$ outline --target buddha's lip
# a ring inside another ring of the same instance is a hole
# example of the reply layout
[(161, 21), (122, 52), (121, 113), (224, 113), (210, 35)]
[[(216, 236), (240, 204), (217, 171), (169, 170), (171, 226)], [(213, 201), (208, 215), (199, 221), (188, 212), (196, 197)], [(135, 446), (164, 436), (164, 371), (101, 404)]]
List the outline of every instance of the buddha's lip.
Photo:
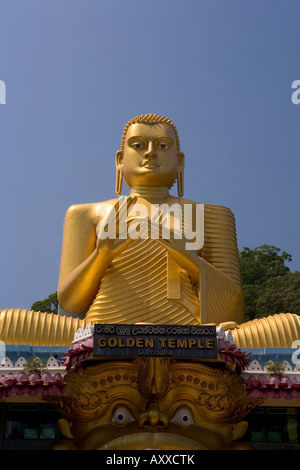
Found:
[(143, 163), (142, 166), (145, 167), (159, 167), (159, 165), (155, 162), (151, 162), (147, 161)]
[(143, 432), (141, 433), (136, 433), (122, 436), (108, 442), (97, 448), (97, 450), (141, 450), (145, 449), (156, 450), (207, 450), (206, 447), (195, 441), (184, 436), (170, 433), (159, 433)]

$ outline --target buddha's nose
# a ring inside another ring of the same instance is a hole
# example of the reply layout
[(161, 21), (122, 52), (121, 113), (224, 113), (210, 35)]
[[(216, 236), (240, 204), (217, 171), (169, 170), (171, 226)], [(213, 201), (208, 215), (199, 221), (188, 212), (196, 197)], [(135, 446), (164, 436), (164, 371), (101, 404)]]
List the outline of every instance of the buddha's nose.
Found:
[(145, 413), (142, 413), (139, 418), (139, 427), (142, 428), (148, 427), (155, 428), (166, 428), (168, 425), (168, 418), (165, 414), (160, 411), (158, 405), (155, 403), (151, 403)]
[(154, 143), (150, 141), (148, 145), (148, 148), (146, 152), (145, 153), (145, 157), (150, 158), (148, 157), (152, 157), (156, 158), (157, 157), (157, 153), (155, 149)]

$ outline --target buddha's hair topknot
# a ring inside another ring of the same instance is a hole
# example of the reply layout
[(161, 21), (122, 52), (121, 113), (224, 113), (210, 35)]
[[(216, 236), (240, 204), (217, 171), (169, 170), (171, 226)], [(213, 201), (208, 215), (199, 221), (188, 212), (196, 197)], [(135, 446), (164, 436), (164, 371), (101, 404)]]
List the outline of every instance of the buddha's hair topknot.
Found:
[(130, 125), (137, 123), (153, 125), (160, 124), (167, 124), (171, 126), (174, 132), (176, 141), (177, 148), (177, 152), (181, 151), (180, 150), (180, 145), (178, 133), (176, 127), (172, 121), (169, 118), (155, 114), (151, 113), (148, 113), (148, 114), (137, 116), (131, 119), (126, 125), (123, 132), (121, 143), (121, 151), (124, 151), (124, 146), (126, 134), (128, 129)]

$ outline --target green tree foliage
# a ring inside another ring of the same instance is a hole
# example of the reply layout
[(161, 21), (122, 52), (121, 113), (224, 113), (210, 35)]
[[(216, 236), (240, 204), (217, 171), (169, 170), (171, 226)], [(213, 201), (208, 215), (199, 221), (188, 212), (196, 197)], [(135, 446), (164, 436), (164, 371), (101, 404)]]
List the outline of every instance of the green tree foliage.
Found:
[(280, 362), (276, 362), (268, 361), (268, 362), (264, 364), (266, 365), (268, 374), (271, 376), (277, 376), (280, 380), (284, 375), (284, 369), (283, 361), (279, 363)]
[(47, 368), (47, 364), (46, 361), (39, 359), (41, 358), (35, 357), (29, 357), (26, 364), (24, 367), (24, 370), (28, 375), (34, 372), (37, 372), (41, 376), (46, 369)]
[(285, 252), (280, 253), (281, 249), (268, 245), (263, 245), (252, 249), (244, 247), (240, 254), (240, 260), (242, 280), (243, 285), (252, 285), (257, 286), (262, 285), (271, 279), (281, 277), (291, 270), (285, 265), (285, 261), (291, 261), (292, 259), (291, 255)]
[(53, 313), (57, 314), (58, 312), (58, 307), (57, 292), (56, 292), (52, 294), (51, 294), (45, 299), (40, 301), (36, 301), (31, 307), (32, 310), (37, 311), (45, 312), (49, 313)]
[(287, 274), (281, 278), (273, 280), (265, 289), (263, 293), (259, 298), (257, 302), (257, 306), (260, 312), (286, 313), (288, 312), (300, 315), (300, 271), (296, 271)]
[(293, 313), (300, 314), (300, 273), (296, 270), (293, 274), (285, 263), (292, 260), (291, 255), (273, 246), (267, 245), (263, 245), (252, 249), (245, 247), (240, 252), (240, 261), (242, 281), (245, 301), (245, 321), (255, 318), (270, 315), (277, 313), (285, 313), (289, 312)]

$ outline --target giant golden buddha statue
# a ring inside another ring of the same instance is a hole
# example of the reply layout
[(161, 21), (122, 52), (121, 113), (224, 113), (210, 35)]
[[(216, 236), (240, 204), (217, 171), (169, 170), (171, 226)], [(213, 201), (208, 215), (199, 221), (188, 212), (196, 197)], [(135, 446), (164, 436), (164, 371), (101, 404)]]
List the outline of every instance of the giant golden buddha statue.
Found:
[[(197, 212), (196, 202), (183, 199), (183, 185), (184, 155), (180, 150), (179, 138), (174, 124), (166, 118), (151, 114), (132, 119), (125, 128), (120, 150), (116, 155), (116, 192), (120, 196), (123, 178), (131, 189), (129, 198), (119, 198), (101, 203), (77, 205), (71, 207), (66, 213), (58, 293), (59, 302), (63, 309), (72, 314), (86, 311), (85, 319), (89, 322), (124, 323), (149, 322), (159, 324), (181, 324), (218, 323), (228, 320), (239, 322), (243, 319), (243, 305), (234, 219), (231, 211), (221, 206), (201, 205)], [(124, 208), (129, 216), (123, 222), (130, 234), (130, 227), (136, 227), (138, 221), (152, 220), (153, 207), (164, 209), (169, 216), (170, 239), (163, 236), (153, 237), (153, 223), (146, 227), (147, 233), (135, 232), (130, 236), (121, 237), (121, 212)], [(108, 207), (112, 209), (113, 219), (117, 229), (112, 238), (103, 237), (101, 221), (107, 224), (109, 219), (97, 214), (105, 214)], [(187, 240), (185, 226), (189, 214), (192, 224), (190, 229), (198, 239), (192, 249), (186, 249)], [(177, 179), (179, 197), (171, 196), (169, 190)], [(181, 231), (177, 239), (174, 227), (179, 221)]]
[[(235, 223), (233, 213), (226, 207), (195, 202), (183, 198), (184, 188), (184, 155), (181, 151), (179, 139), (175, 125), (167, 118), (153, 114), (148, 114), (131, 119), (124, 129), (120, 149), (116, 154), (116, 193), (118, 197), (104, 202), (74, 205), (68, 209), (65, 220), (58, 290), (58, 301), (65, 314), (56, 315), (25, 310), (6, 309), (0, 312), (0, 339), (9, 344), (70, 345), (78, 328), (97, 323), (139, 323), (197, 325), (210, 323), (235, 326), (243, 322), (243, 295), (240, 275)], [(127, 197), (121, 195), (124, 180), (131, 192)], [(170, 190), (177, 180), (178, 197), (171, 195)]]

